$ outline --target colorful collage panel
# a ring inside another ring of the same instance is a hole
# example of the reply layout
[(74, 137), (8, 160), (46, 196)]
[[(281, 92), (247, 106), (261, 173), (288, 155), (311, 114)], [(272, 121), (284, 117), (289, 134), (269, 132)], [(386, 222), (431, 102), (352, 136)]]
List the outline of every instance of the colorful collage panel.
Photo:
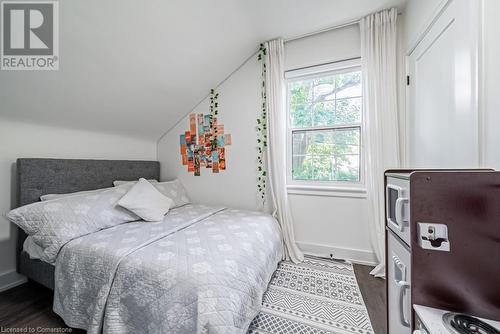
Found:
[(218, 124), (217, 118), (210, 115), (197, 114), (189, 114), (189, 130), (180, 135), (180, 151), (183, 165), (187, 166), (188, 172), (193, 172), (195, 176), (201, 175), (201, 167), (212, 169), (212, 173), (219, 173), (220, 170), (225, 170), (227, 167), (225, 153), (225, 147), (231, 145), (231, 134), (224, 134), (224, 124)]

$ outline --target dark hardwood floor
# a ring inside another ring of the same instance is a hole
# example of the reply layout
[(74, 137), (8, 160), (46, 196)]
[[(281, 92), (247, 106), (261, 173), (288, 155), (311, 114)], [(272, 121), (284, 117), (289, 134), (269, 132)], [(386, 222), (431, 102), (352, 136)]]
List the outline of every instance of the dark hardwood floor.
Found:
[[(30, 282), (1, 293), (0, 294), (0, 327), (3, 327), (3, 333), (8, 328), (27, 328), (28, 333), (56, 333), (55, 329), (67, 328), (62, 319), (52, 311), (52, 291), (34, 282)], [(372, 277), (369, 273), (373, 267), (358, 265), (354, 265), (355, 272), (374, 330), (376, 334), (386, 334), (385, 313), (385, 285), (384, 280)], [(74, 329), (68, 329), (65, 333), (85, 333), (85, 331)], [(57, 332), (62, 333), (59, 329)]]
[[(0, 293), (0, 325), (6, 333), (5, 328), (26, 328), (26, 332), (31, 333), (55, 333), (54, 329), (67, 328), (61, 318), (52, 311), (53, 291), (31, 281), (29, 282), (4, 292)], [(65, 333), (85, 333), (85, 331), (70, 329)], [(57, 332), (62, 333), (62, 331)]]
[(369, 274), (374, 267), (359, 265), (354, 265), (354, 270), (364, 301), (366, 305), (375, 334), (387, 334), (386, 313), (386, 299), (385, 280), (380, 278), (375, 278)]

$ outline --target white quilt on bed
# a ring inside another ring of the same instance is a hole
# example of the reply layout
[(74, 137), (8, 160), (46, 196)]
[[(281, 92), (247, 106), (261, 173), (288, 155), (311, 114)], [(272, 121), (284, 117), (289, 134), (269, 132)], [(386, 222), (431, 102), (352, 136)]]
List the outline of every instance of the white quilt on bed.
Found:
[(69, 326), (86, 329), (90, 333), (99, 333), (101, 329), (106, 333), (244, 333), (260, 309), (262, 297), (282, 255), (282, 249), (279, 229), (274, 219), (266, 214), (198, 205), (187, 205), (170, 211), (162, 222), (133, 222), (117, 226), (75, 239), (64, 246), (61, 250), (56, 262), (54, 309)]

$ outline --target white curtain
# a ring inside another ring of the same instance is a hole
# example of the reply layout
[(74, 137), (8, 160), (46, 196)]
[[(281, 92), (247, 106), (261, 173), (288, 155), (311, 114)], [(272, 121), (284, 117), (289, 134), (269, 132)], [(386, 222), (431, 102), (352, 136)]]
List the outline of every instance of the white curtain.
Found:
[(267, 152), (267, 162), (270, 191), (273, 204), (273, 215), (278, 221), (281, 227), (285, 258), (297, 263), (303, 261), (303, 254), (297, 246), (295, 242), (292, 217), (286, 187), (286, 129), (287, 119), (285, 103), (284, 60), (284, 44), (282, 38), (265, 43), (267, 51), (265, 56), (266, 72), (265, 80), (266, 90), (267, 124), (268, 147)]
[(382, 278), (385, 274), (385, 244), (384, 171), (389, 168), (396, 168), (400, 166), (397, 102), (397, 30), (396, 26), (397, 12), (395, 8), (366, 16), (360, 21), (361, 41), (361, 52), (363, 71), (363, 92), (366, 123), (365, 129), (366, 147), (366, 175), (367, 187), (370, 205), (370, 230), (372, 242), (379, 264), (370, 274)]

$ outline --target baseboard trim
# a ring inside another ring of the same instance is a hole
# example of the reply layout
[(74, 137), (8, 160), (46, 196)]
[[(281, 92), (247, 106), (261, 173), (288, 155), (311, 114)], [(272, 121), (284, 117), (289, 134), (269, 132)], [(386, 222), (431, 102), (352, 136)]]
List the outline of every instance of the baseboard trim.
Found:
[(338, 259), (346, 260), (350, 262), (360, 264), (373, 266), (377, 265), (376, 258), (375, 254), (371, 251), (347, 248), (317, 244), (302, 242), (298, 241), (297, 244), (302, 251), (306, 254), (326, 258), (330, 258), (330, 254), (333, 254), (333, 258)]
[(0, 274), (0, 292), (7, 290), (24, 283), (27, 282), (27, 278), (14, 270), (12, 271), (11, 271)]

